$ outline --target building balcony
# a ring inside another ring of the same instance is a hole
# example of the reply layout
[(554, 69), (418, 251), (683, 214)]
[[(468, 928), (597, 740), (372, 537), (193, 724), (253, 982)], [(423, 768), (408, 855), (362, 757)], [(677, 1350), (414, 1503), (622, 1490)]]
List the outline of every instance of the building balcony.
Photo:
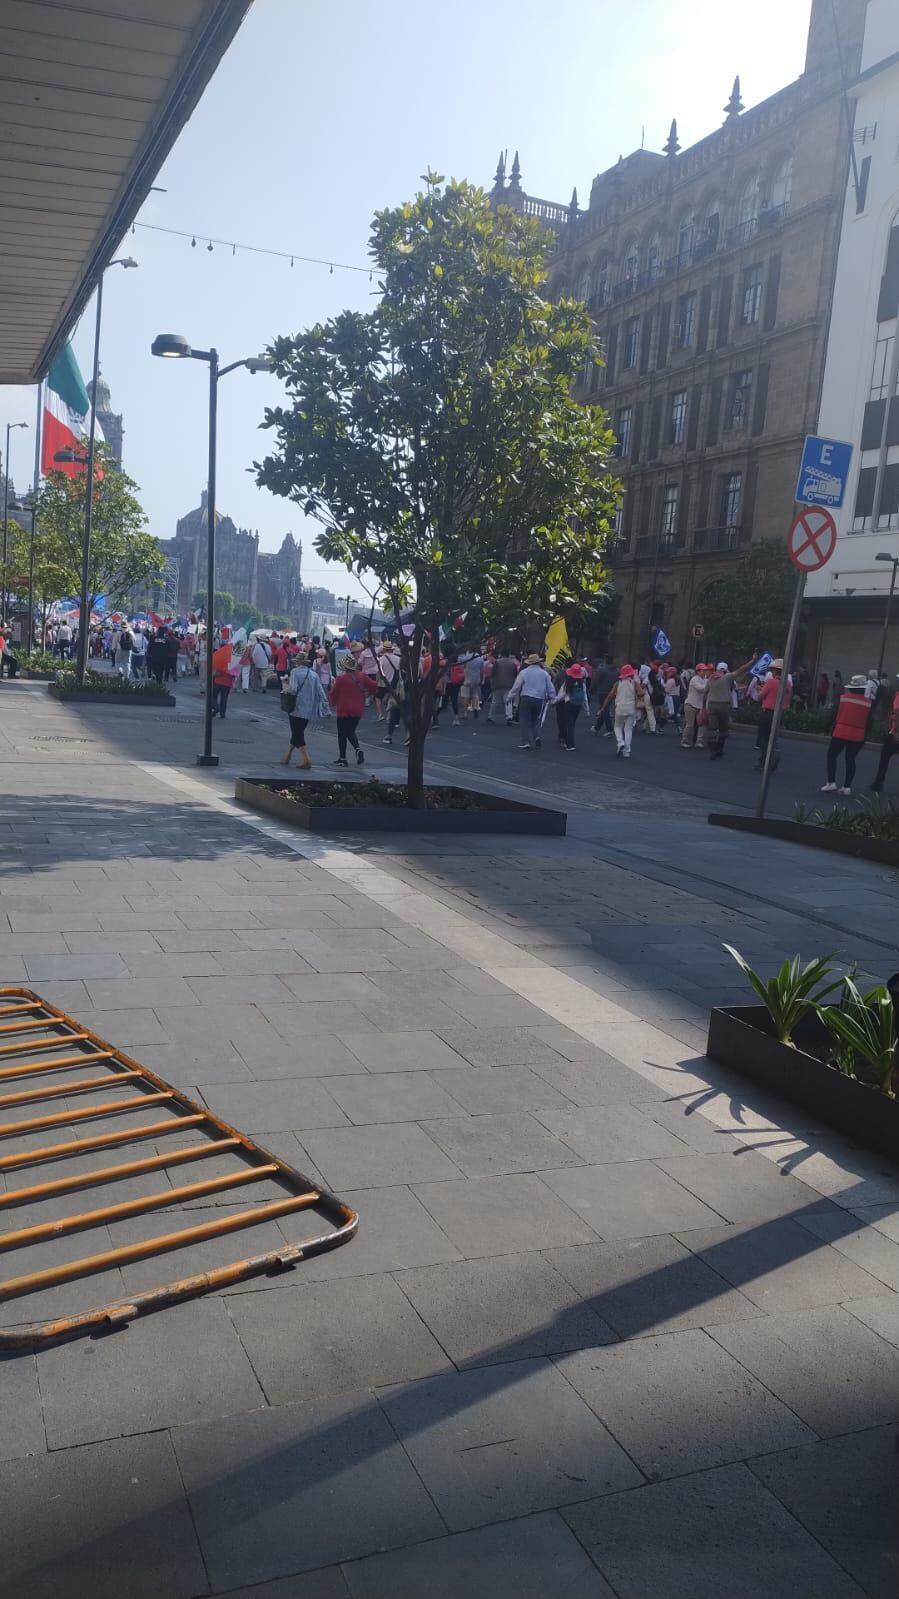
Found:
[(789, 210), (789, 201), (775, 207), (766, 207), (734, 228), (728, 230), (726, 237), (727, 248), (736, 247), (750, 241), (759, 235), (768, 232), (780, 225)]
[(693, 530), (692, 540), (694, 553), (716, 553), (727, 552), (739, 549), (749, 543), (749, 530), (744, 528), (742, 524), (726, 524), (719, 526)]

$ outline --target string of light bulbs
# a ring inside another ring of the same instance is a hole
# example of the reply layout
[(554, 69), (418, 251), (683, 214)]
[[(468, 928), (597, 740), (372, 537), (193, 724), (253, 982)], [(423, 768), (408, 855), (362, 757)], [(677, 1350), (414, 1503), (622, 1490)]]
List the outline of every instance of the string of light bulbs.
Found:
[(367, 274), (369, 281), (373, 281), (374, 269), (335, 260), (311, 257), (296, 251), (275, 249), (197, 233), (145, 222), (133, 222), (131, 228), (132, 234), (139, 228), (189, 240), (193, 249), (204, 243), (209, 254), (217, 246), (230, 251), (232, 256), (236, 256), (238, 250), (288, 261), (292, 269), (297, 262), (328, 267), (331, 276), (336, 270)]

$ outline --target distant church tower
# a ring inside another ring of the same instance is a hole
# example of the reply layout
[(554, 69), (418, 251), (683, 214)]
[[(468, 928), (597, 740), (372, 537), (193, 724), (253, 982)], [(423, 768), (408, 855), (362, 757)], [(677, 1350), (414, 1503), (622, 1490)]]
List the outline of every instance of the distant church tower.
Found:
[[(122, 465), (123, 419), (122, 413), (116, 414), (111, 409), (111, 391), (105, 379), (100, 375), (97, 385), (96, 414), (103, 432), (104, 439), (112, 452), (116, 464), (120, 469)], [(87, 383), (87, 393), (94, 404), (93, 382)]]

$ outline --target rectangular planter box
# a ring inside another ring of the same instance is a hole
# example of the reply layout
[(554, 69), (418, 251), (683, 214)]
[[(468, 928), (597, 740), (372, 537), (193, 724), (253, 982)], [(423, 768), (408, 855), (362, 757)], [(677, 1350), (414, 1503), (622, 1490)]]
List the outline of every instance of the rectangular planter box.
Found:
[[(899, 1161), (899, 1102), (837, 1071), (802, 1049), (784, 1045), (765, 1030), (767, 1012), (762, 1005), (713, 1008), (710, 1017), (707, 1053), (713, 1059), (740, 1072), (815, 1116), (849, 1138)], [(800, 1046), (804, 1028), (807, 1039), (825, 1030), (815, 1017), (800, 1025)]]
[(857, 858), (865, 859), (892, 866), (899, 866), (899, 841), (869, 839), (848, 833), (796, 821), (735, 815), (724, 813), (710, 813), (707, 819), (710, 825), (718, 826), (775, 838)]
[(56, 673), (52, 671), (47, 671), (29, 668), (24, 669), (18, 674), (28, 680), (51, 682), (55, 682)]
[(77, 702), (116, 705), (120, 707), (148, 706), (156, 708), (161, 706), (172, 707), (177, 705), (175, 697), (167, 693), (157, 696), (150, 696), (139, 694), (132, 695), (114, 692), (96, 692), (84, 689), (61, 690), (55, 682), (48, 684), (49, 695), (62, 702)]
[[(402, 832), (535, 834), (561, 836), (566, 833), (567, 817), (565, 813), (519, 803), (487, 794), (476, 793), (481, 807), (477, 810), (413, 811), (403, 807), (373, 806), (364, 808), (306, 804), (279, 796), (258, 779), (236, 778), (235, 797), (255, 809), (263, 811), (291, 825), (321, 831), (391, 831)], [(287, 780), (277, 786), (297, 791), (307, 786), (303, 782)], [(452, 787), (452, 793), (477, 792)]]

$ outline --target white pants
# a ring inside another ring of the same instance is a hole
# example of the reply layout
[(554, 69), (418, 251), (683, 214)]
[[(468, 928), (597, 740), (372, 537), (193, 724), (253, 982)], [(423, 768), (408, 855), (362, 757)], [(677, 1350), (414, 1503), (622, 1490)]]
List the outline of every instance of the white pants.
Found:
[(633, 733), (636, 718), (634, 713), (616, 714), (614, 720), (614, 730), (617, 746), (628, 754), (630, 753)]
[(129, 680), (131, 676), (131, 670), (132, 652), (121, 648), (117, 651), (116, 664), (116, 668), (120, 676), (125, 680)]
[(252, 667), (248, 666), (242, 666), (240, 670), (241, 684), (242, 692), (248, 692)]

